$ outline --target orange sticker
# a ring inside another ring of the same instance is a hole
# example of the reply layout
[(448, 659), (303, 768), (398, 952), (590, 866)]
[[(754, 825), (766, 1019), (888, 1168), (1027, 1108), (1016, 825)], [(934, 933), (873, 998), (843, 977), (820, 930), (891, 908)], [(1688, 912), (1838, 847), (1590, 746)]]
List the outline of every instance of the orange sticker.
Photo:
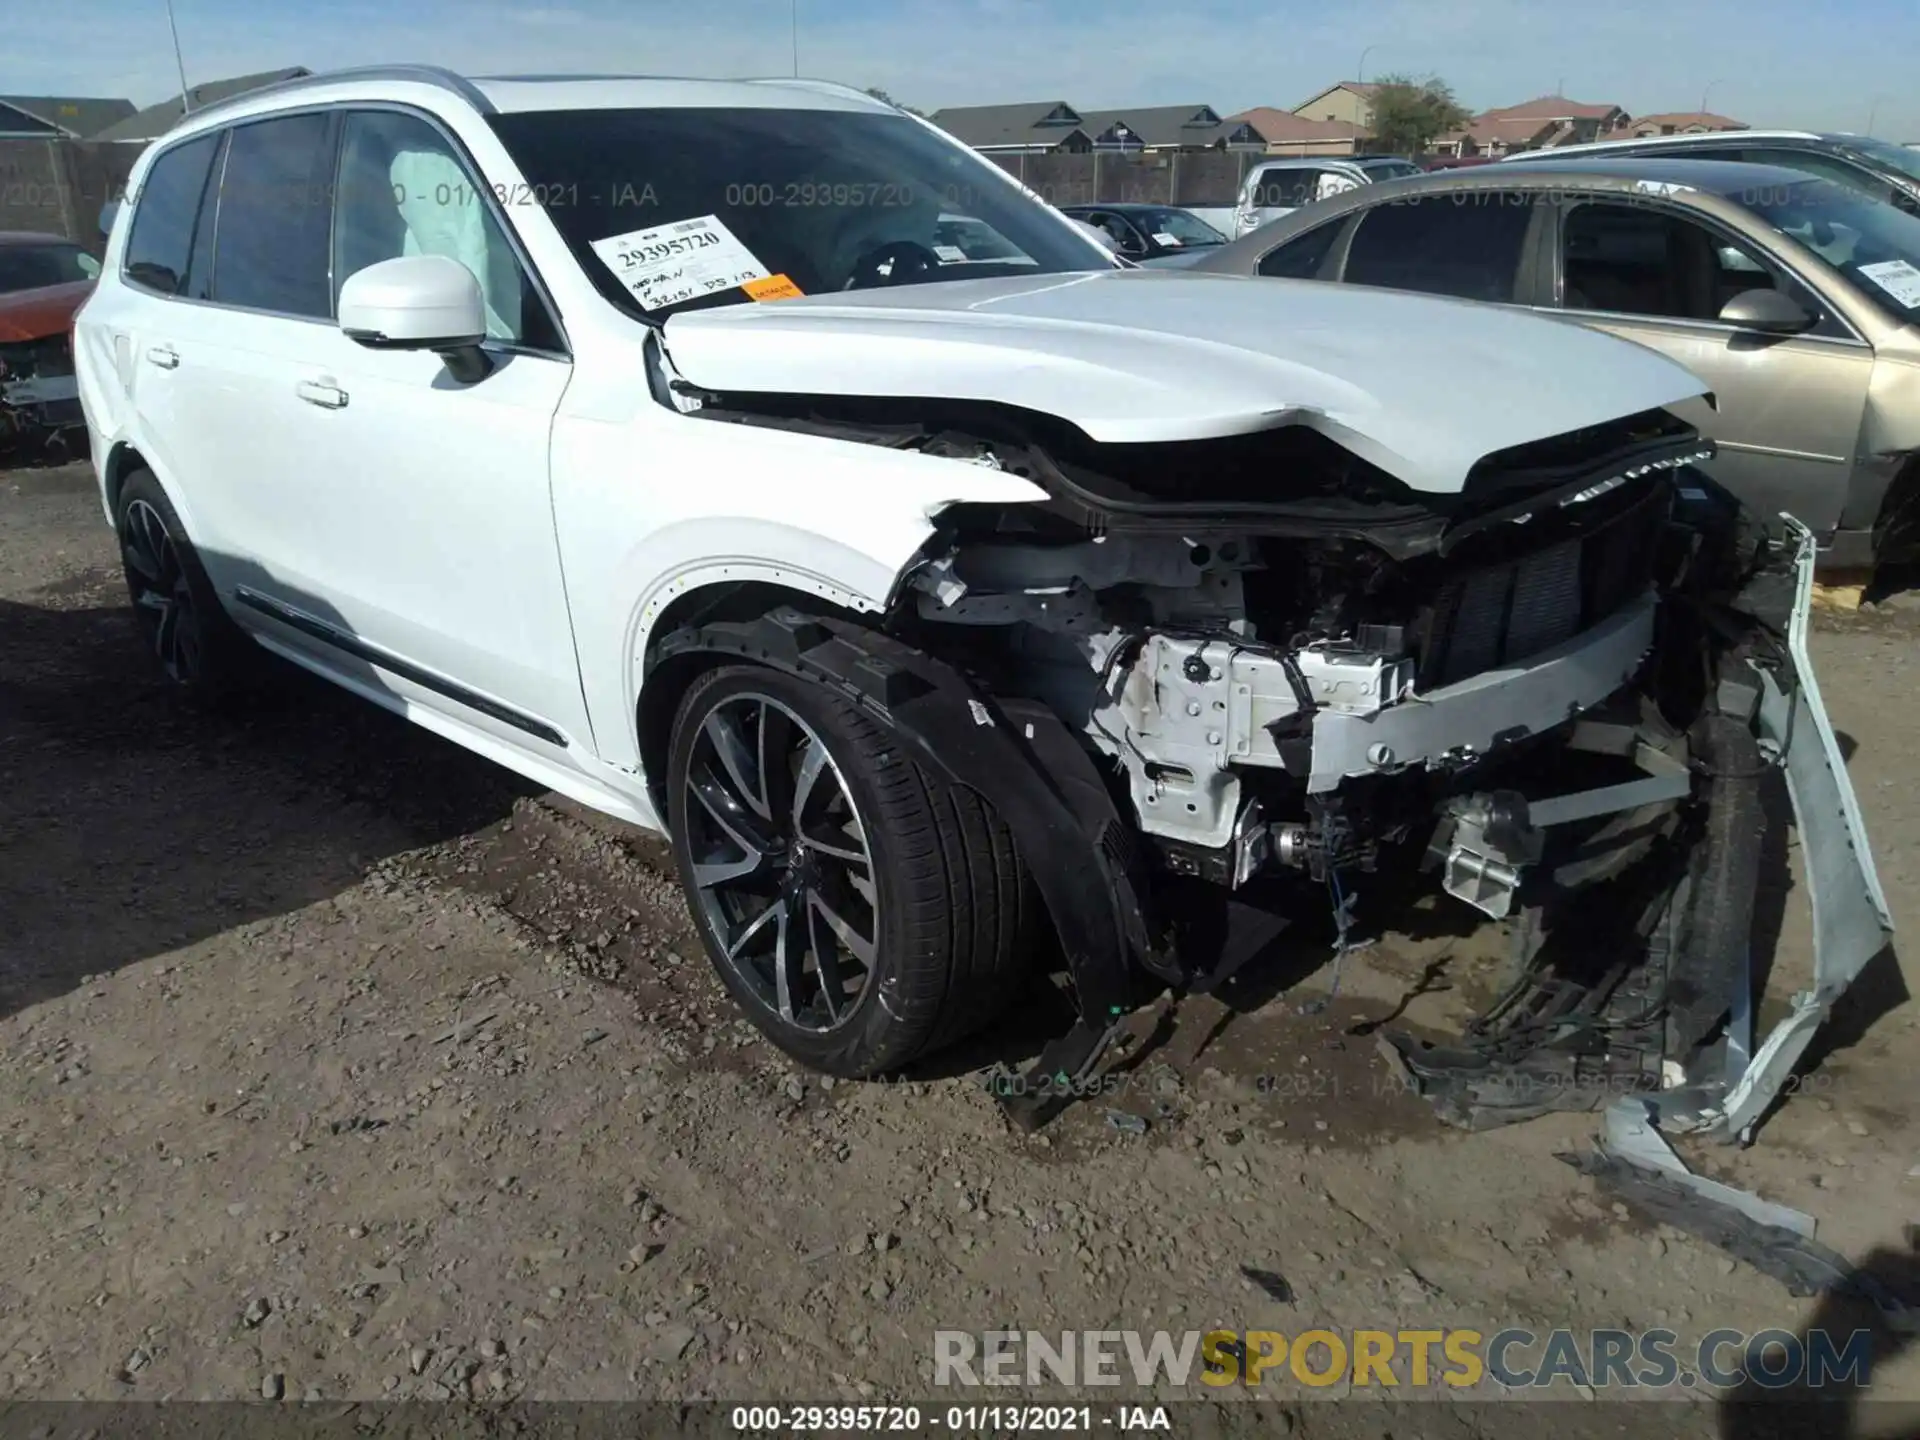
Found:
[(748, 282), (742, 287), (752, 300), (759, 302), (801, 297), (803, 293), (789, 277), (783, 273)]

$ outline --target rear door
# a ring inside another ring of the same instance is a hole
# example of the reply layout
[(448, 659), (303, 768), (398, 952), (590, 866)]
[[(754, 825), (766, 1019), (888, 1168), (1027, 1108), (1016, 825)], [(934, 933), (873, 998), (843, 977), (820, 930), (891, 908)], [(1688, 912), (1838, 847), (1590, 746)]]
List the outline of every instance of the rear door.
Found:
[(195, 543), (217, 588), (229, 605), (239, 589), (310, 596), (313, 524), (326, 457), (305, 453), (295, 439), (301, 417), (294, 389), (299, 354), (329, 327), (328, 222), (336, 119), (329, 111), (317, 110), (249, 121), (229, 129), (205, 197), (188, 304), (190, 326), (171, 357), (178, 403), (171, 422), (183, 448), (183, 483), (194, 507)]
[[(1717, 480), (1763, 513), (1790, 512), (1822, 537), (1832, 534), (1844, 505), (1873, 365), (1872, 348), (1774, 257), (1705, 216), (1636, 196), (1631, 200), (1567, 196), (1558, 204), (1554, 286), (1559, 314), (1659, 350), (1697, 374), (1716, 395), (1717, 409), (1698, 401), (1674, 408), (1718, 442), (1721, 454), (1712, 467)], [(1812, 331), (1788, 337), (1741, 330), (1716, 318), (1733, 295), (1756, 287), (1782, 290), (1820, 319)]]
[(216, 132), (167, 147), (154, 157), (133, 200), (130, 227), (116, 274), (96, 289), (79, 314), (75, 328), (75, 360), (97, 457), (105, 457), (111, 440), (129, 439), (141, 450), (167, 487), (191, 532), (199, 534), (197, 497), (186, 482), (204, 468), (199, 448), (206, 438), (181, 420), (181, 347), (191, 349), (200, 311), (183, 300), (204, 288), (208, 246), (204, 226), (211, 207), (206, 199), (225, 136)]

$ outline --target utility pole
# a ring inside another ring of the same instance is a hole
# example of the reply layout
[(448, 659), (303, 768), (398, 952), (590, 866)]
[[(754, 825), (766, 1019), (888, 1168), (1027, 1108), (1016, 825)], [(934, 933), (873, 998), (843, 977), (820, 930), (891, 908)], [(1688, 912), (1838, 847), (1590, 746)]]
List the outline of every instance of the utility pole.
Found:
[(798, 78), (799, 74), (798, 21), (797, 15), (798, 0), (790, 0), (790, 17), (792, 48), (792, 78)]
[(186, 77), (172, 0), (165, 0), (166, 9), (181, 87), (183, 110), (183, 115), (190, 112), (192, 101)]

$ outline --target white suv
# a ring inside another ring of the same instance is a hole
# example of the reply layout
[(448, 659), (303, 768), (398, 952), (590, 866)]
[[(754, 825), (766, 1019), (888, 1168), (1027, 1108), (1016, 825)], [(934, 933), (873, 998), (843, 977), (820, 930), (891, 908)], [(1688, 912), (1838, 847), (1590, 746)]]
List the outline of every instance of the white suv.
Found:
[[(77, 365), (106, 510), (121, 536), (132, 600), (169, 675), (209, 700), (236, 692), (258, 644), (610, 816), (669, 831), (696, 922), (723, 981), (772, 1038), (807, 1064), (849, 1076), (892, 1068), (986, 1020), (1053, 936), (1084, 1018), (1041, 1056), (1042, 1075), (1082, 1072), (1117, 1018), (1154, 987), (1217, 974), (1236, 914), (1297, 915), (1436, 845), (1448, 891), (1498, 915), (1561, 835), (1582, 840), (1629, 800), (1678, 826), (1711, 798), (1687, 780), (1629, 743), (1562, 769), (1570, 715), (1604, 711), (1669, 754), (1704, 711), (1687, 678), (1756, 660), (1788, 698), (1804, 695), (1791, 654), (1745, 620), (1700, 627), (1691, 605), (1732, 596), (1734, 517), (1709, 491), (1670, 483), (1701, 443), (1663, 408), (1701, 391), (1685, 370), (1632, 344), (1502, 310), (1374, 291), (1120, 269), (1074, 224), (932, 126), (846, 88), (802, 82), (490, 79), (398, 68), (300, 80), (195, 113), (142, 157), (78, 328)], [(1583, 823), (1544, 833), (1523, 799), (1616, 771), (1629, 789), (1587, 795)], [(1795, 753), (1824, 756), (1810, 719)]]

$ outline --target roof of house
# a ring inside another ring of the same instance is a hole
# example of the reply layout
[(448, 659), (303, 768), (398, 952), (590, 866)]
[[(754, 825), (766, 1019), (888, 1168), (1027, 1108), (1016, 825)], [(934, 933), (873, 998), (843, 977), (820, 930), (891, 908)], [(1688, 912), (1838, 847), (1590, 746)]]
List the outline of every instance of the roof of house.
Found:
[(1081, 128), (1096, 141), (1116, 124), (1124, 124), (1144, 145), (1155, 147), (1211, 145), (1236, 127), (1225, 122), (1211, 106), (1200, 104), (1083, 112)]
[(1474, 118), (1467, 126), (1436, 137), (1439, 142), (1448, 143), (1465, 138), (1479, 146), (1498, 141), (1511, 145), (1525, 142), (1553, 127), (1556, 122), (1552, 117), (1496, 117), (1489, 114)]
[(1085, 129), (1081, 115), (1063, 100), (997, 105), (949, 107), (936, 111), (928, 118), (964, 143), (975, 148), (1026, 144), (1043, 145), (1055, 143), (1077, 127)]
[(1267, 107), (1256, 107), (1227, 117), (1228, 124), (1243, 122), (1251, 125), (1269, 144), (1348, 140), (1368, 138), (1370, 132), (1363, 127), (1344, 121), (1315, 120), (1290, 111)]
[(1370, 100), (1382, 87), (1378, 83), (1354, 81), (1339, 81), (1326, 87), (1293, 107), (1294, 113), (1303, 110), (1336, 90), (1344, 89)]
[(1671, 125), (1678, 131), (1697, 126), (1708, 130), (1748, 129), (1747, 123), (1709, 112), (1673, 112), (1638, 116), (1632, 122), (1633, 129), (1651, 125), (1657, 127)]
[(71, 138), (89, 138), (99, 131), (135, 113), (135, 107), (130, 100), (86, 97), (0, 96), (0, 106), (7, 106), (56, 129)]
[(1564, 118), (1583, 119), (1605, 119), (1617, 113), (1624, 113), (1618, 105), (1607, 103), (1589, 103), (1573, 101), (1561, 96), (1543, 96), (1517, 105), (1490, 109), (1478, 119), (1501, 120), (1536, 119), (1542, 121)]
[[(103, 141), (148, 141), (165, 133), (187, 113), (181, 96), (138, 111), (96, 133), (91, 138)], [(308, 76), (314, 73), (303, 66), (208, 82), (194, 86), (187, 92), (195, 108), (207, 106), (226, 99), (284, 81)]]

